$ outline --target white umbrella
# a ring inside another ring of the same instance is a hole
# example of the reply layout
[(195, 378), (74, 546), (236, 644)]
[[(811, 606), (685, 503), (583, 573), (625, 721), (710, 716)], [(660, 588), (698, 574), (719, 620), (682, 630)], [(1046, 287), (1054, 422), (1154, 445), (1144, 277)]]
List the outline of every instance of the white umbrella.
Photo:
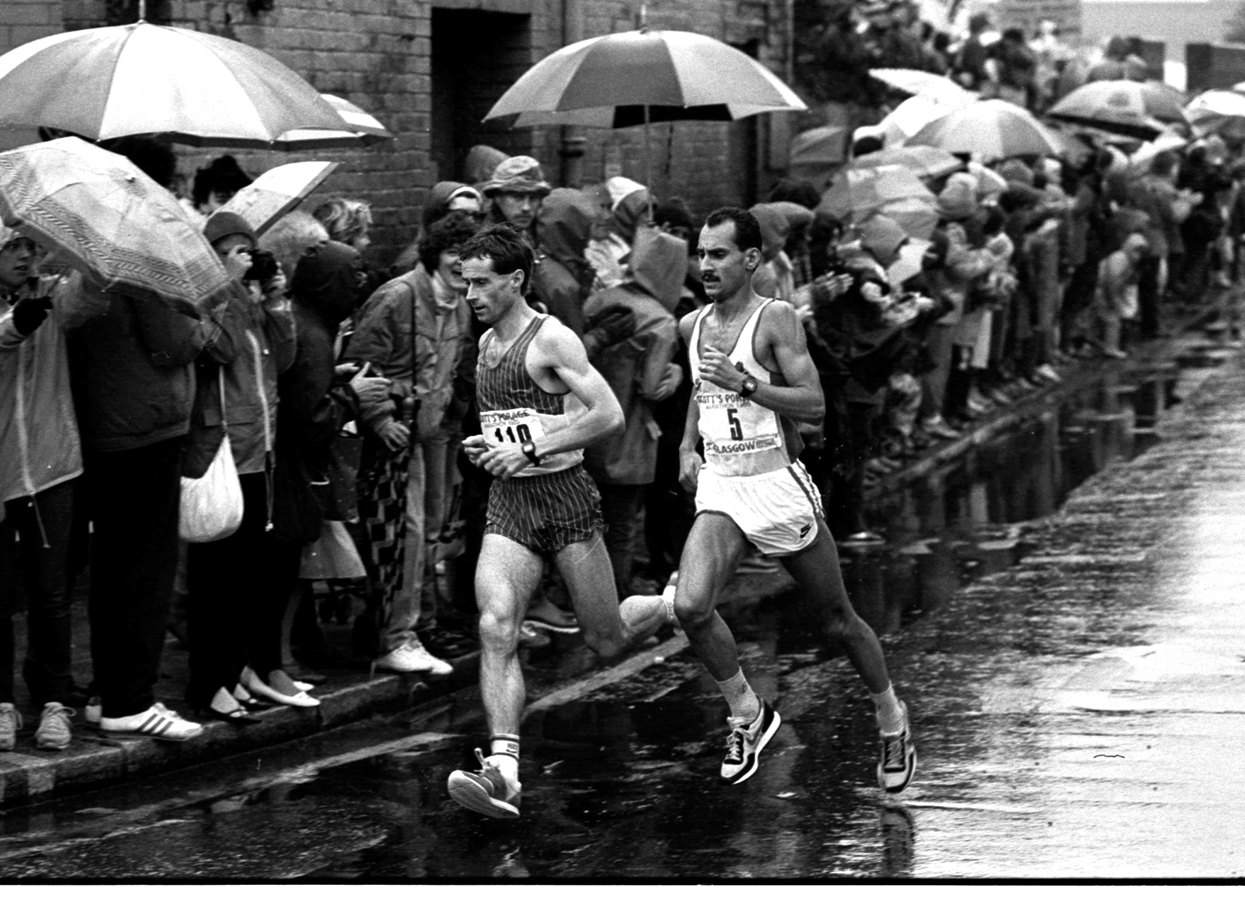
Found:
[(250, 184), (240, 189), (221, 209), (240, 215), (254, 231), (257, 236), (262, 235), (278, 218), (298, 205), (338, 167), (338, 163), (332, 162), (309, 161), (280, 165), (263, 173)]
[(902, 91), (953, 107), (963, 106), (978, 99), (978, 94), (968, 90), (946, 76), (921, 70), (902, 68), (874, 68), (869, 71), (870, 76)]
[(908, 144), (930, 144), (954, 153), (971, 153), (986, 161), (1026, 155), (1060, 156), (1064, 152), (1065, 142), (1024, 108), (1000, 99), (988, 99), (953, 111), (927, 125), (909, 139)]
[(344, 121), (346, 127), (341, 129), (299, 128), (289, 131), (279, 136), (272, 145), (275, 150), (309, 150), (350, 148), (360, 146), (368, 146), (387, 140), (393, 139), (394, 135), (382, 125), (380, 121), (357, 105), (333, 94), (322, 94), (323, 99), (335, 109)]
[(342, 129), (349, 126), (306, 80), (269, 54), (235, 41), (192, 30), (140, 23), (73, 31), (34, 40), (0, 56), (0, 124), (46, 126), (97, 140), (140, 134), (162, 134), (174, 141), (198, 145), (266, 149), (281, 135), (296, 128)]

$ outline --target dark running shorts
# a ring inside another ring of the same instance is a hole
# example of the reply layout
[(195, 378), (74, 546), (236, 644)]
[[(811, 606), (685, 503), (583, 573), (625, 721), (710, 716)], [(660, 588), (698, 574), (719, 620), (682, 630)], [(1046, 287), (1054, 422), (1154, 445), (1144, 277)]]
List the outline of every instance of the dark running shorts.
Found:
[(600, 505), (600, 495), (594, 482), (581, 466), (577, 466), (545, 475), (495, 480), (490, 487), (485, 534), (498, 534), (540, 553), (555, 553), (568, 545), (590, 539), (604, 529)]

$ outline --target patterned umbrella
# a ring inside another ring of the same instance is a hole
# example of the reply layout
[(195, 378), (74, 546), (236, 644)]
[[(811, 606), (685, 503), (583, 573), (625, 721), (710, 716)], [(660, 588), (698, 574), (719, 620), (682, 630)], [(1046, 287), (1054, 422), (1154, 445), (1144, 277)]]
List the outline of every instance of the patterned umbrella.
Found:
[(1063, 151), (1065, 142), (1023, 108), (1000, 99), (988, 99), (950, 112), (925, 126), (907, 141), (908, 145), (924, 144), (939, 147), (950, 152), (975, 154), (987, 161), (1027, 155), (1059, 156)]
[(198, 145), (266, 149), (281, 135), (298, 128), (349, 129), (339, 114), (306, 80), (271, 56), (237, 41), (186, 29), (140, 23), (67, 32), (32, 41), (0, 56), (0, 124), (48, 126), (95, 140), (138, 134), (163, 134), (173, 141)]
[(1105, 80), (1089, 82), (1073, 90), (1051, 107), (1046, 114), (1050, 119), (1088, 126), (1145, 140), (1151, 140), (1164, 130), (1167, 124), (1188, 124), (1181, 93), (1158, 81)]
[(54, 249), (74, 267), (82, 270), (102, 288), (140, 299), (163, 301), (181, 312), (196, 317), (211, 297), (231, 284), (227, 271), (199, 228), (192, 224), (176, 198), (124, 158), (73, 136), (0, 153), (0, 216), (5, 224)]

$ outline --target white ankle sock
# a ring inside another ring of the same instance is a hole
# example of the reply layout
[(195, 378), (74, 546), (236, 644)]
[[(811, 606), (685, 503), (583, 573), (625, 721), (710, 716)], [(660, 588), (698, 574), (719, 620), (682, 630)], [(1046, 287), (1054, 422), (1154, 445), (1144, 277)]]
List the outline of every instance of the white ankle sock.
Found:
[(869, 693), (875, 705), (878, 725), (881, 733), (891, 735), (898, 734), (903, 730), (905, 723), (904, 711), (897, 698), (892, 684), (883, 693)]
[(490, 751), (487, 760), (498, 768), (509, 782), (518, 784), (519, 751), (519, 739), (518, 735), (500, 734), (490, 735)]
[(741, 668), (735, 675), (724, 681), (716, 682), (730, 708), (732, 717), (750, 723), (756, 719), (760, 712), (760, 701), (747, 681)]

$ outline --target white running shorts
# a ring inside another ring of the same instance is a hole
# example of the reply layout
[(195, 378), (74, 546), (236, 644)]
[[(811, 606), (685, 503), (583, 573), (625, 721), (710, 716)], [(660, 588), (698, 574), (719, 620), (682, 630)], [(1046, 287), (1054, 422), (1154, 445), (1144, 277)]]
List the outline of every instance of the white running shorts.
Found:
[(797, 461), (779, 470), (752, 476), (722, 476), (707, 466), (700, 469), (696, 494), (696, 514), (712, 512), (728, 515), (763, 556), (784, 556), (796, 553), (810, 546), (816, 538), (819, 518), (824, 517), (819, 493), (803, 464)]

